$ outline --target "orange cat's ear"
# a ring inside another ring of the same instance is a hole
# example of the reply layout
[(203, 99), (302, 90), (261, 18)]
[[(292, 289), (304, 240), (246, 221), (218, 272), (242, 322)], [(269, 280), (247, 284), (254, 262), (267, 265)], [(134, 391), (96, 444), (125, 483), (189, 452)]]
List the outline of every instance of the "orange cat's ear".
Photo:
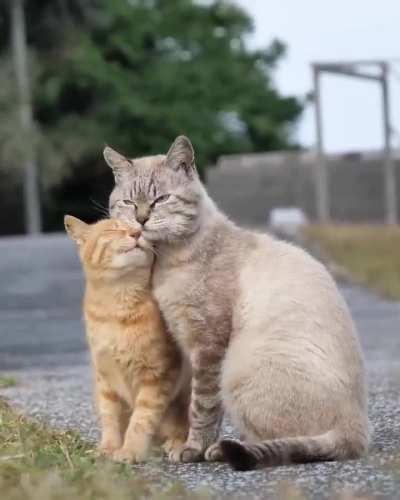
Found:
[(75, 241), (78, 246), (82, 245), (86, 238), (89, 226), (89, 225), (77, 218), (73, 216), (69, 215), (65, 215), (64, 220), (64, 224), (66, 231), (71, 239)]

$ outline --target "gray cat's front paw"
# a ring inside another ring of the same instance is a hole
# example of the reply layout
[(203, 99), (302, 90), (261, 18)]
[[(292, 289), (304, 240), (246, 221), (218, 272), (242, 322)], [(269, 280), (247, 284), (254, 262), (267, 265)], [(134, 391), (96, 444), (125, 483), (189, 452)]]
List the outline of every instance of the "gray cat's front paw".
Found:
[(169, 460), (172, 462), (199, 462), (204, 460), (204, 450), (199, 446), (194, 443), (187, 443), (189, 444), (184, 444), (178, 448), (173, 449), (169, 454)]
[(215, 443), (208, 447), (204, 455), (205, 460), (210, 462), (219, 461), (223, 461), (224, 457), (223, 456), (222, 450), (220, 446), (220, 442), (219, 441)]

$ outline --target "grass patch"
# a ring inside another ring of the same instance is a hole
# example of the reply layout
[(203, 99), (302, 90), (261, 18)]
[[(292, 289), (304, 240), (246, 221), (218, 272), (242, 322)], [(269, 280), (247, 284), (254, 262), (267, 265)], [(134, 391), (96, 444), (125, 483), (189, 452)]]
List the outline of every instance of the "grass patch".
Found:
[(17, 384), (17, 380), (13, 377), (12, 376), (0, 375), (0, 389), (2, 389), (16, 386)]
[(198, 493), (186, 490), (180, 483), (157, 485), (142, 477), (130, 467), (125, 465), (112, 464), (104, 460), (96, 458), (94, 449), (74, 432), (55, 432), (16, 413), (7, 403), (0, 399), (0, 490), (2, 500), (70, 500), (76, 498), (83, 500), (135, 500), (144, 498), (164, 500), (175, 499), (187, 499), (198, 500), (212, 497), (207, 493)]
[(322, 250), (323, 254), (343, 268), (357, 281), (365, 285), (391, 299), (400, 300), (400, 226), (366, 225), (313, 225), (305, 229), (305, 238), (312, 243), (317, 243)]

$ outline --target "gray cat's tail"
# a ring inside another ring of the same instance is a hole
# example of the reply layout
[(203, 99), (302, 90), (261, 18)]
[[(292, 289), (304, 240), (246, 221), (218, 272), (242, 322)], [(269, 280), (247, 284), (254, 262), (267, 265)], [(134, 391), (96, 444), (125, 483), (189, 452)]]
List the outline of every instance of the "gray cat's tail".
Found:
[(251, 444), (240, 441), (228, 440), (222, 440), (220, 444), (224, 458), (234, 469), (243, 471), (270, 466), (274, 466), (321, 461), (329, 461), (356, 458), (362, 455), (366, 450), (366, 443), (351, 443), (336, 431), (331, 431), (317, 436), (267, 440), (256, 444)]

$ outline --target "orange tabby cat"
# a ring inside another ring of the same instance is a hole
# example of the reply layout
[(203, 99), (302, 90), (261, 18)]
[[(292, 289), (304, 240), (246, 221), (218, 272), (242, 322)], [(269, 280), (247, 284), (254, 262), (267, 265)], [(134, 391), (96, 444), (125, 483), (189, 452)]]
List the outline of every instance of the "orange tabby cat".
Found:
[(177, 348), (166, 331), (157, 305), (149, 292), (153, 254), (150, 248), (142, 248), (138, 243), (139, 234), (118, 220), (108, 219), (89, 225), (72, 216), (65, 216), (65, 226), (68, 234), (77, 244), (86, 279), (84, 310), (87, 333), (96, 379), (96, 400), (101, 422), (102, 434), (100, 451), (118, 461), (142, 461), (146, 459), (151, 441), (155, 434), (166, 440), (165, 446), (168, 452), (183, 443), (187, 434), (187, 392), (183, 386), (181, 359)]

